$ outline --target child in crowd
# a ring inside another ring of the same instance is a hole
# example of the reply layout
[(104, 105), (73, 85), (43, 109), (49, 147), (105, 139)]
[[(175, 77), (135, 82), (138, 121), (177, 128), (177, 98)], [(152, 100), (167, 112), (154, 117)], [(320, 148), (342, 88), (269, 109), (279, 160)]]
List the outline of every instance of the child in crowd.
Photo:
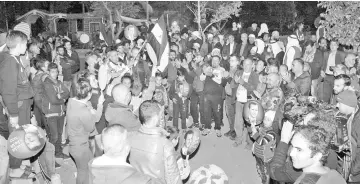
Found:
[(46, 120), (46, 124), (48, 127), (48, 132), (47, 132), (50, 136), (50, 143), (54, 144), (55, 148), (55, 157), (60, 158), (69, 158), (69, 156), (63, 154), (61, 144), (61, 138), (63, 130), (65, 113), (66, 108), (65, 107), (65, 103), (69, 97), (70, 93), (63, 83), (57, 79), (59, 73), (57, 64), (51, 62), (48, 67), (49, 71), (49, 76), (45, 79), (44, 84), (45, 93), (42, 100), (42, 111), (45, 115)]
[(263, 124), (260, 124), (260, 126), (256, 126), (256, 125), (252, 123), (251, 126), (251, 138), (255, 141), (253, 145), (253, 150), (252, 150), (255, 156), (257, 169), (260, 176), (263, 184), (267, 184), (269, 181), (268, 164), (272, 159), (276, 146), (276, 134), (273, 130), (272, 127), (275, 116), (276, 111), (267, 111), (264, 117)]

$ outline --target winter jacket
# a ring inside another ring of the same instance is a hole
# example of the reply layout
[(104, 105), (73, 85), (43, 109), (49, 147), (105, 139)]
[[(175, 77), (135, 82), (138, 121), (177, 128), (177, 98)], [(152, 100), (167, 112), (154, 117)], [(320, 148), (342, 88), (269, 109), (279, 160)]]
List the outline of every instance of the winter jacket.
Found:
[(32, 80), (31, 79), (31, 84), (33, 88), (34, 92), (34, 100), (35, 106), (36, 104), (38, 108), (41, 108), (42, 104), (42, 100), (45, 92), (44, 83), (45, 80), (48, 76), (48, 74), (44, 72), (38, 73), (40, 72), (37, 72)]
[(3, 101), (8, 111), (10, 116), (17, 117), (19, 110), (18, 103), (24, 100), (31, 99), (34, 95), (33, 89), (28, 78), (28, 75), (25, 68), (21, 62), (20, 58), (11, 55), (7, 53), (0, 53), (0, 93), (3, 99)]
[(171, 184), (181, 184), (182, 182), (177, 164), (176, 157), (176, 153), (174, 149), (173, 144), (164, 135), (161, 128), (147, 128), (141, 125), (140, 129), (129, 136), (129, 142), (131, 146), (131, 150), (129, 160), (131, 165), (141, 172), (155, 178), (161, 179), (164, 183)]
[(136, 131), (140, 128), (141, 124), (139, 120), (133, 113), (129, 106), (116, 102), (112, 103), (110, 103), (106, 109), (105, 116), (106, 119), (109, 123), (109, 125), (115, 124), (119, 124), (126, 128), (129, 131)]
[(67, 124), (67, 128), (69, 139), (69, 146), (77, 146), (89, 144), (88, 143), (90, 133), (95, 130), (95, 123), (98, 122), (101, 117), (103, 108), (102, 104), (98, 106), (97, 110), (94, 112), (91, 111), (92, 107), (90, 103), (86, 104), (74, 98), (72, 98), (68, 101), (66, 113), (67, 112), (66, 120)]
[(65, 51), (65, 56), (70, 60), (74, 61), (74, 65), (71, 66), (72, 70), (72, 74), (73, 74), (79, 71), (80, 67), (80, 59), (77, 52), (75, 50), (71, 50), (71, 55), (69, 55), (68, 51)]
[[(57, 80), (57, 84), (49, 77), (47, 77), (44, 82), (44, 91), (45, 93), (43, 97), (42, 104), (42, 110), (46, 117), (59, 116), (63, 115), (66, 109), (65, 104), (66, 101), (69, 97), (70, 93), (69, 91), (61, 81)], [(59, 93), (61, 98), (57, 98)]]
[(89, 180), (90, 184), (160, 184), (164, 183), (157, 179), (151, 177), (138, 171), (133, 167), (130, 165), (93, 165), (94, 159), (89, 162), (90, 178)]
[(312, 81), (309, 72), (303, 72), (300, 76), (296, 78), (291, 82), (288, 85), (287, 83), (287, 88), (290, 89), (292, 89), (304, 96), (308, 96), (310, 94), (311, 86)]
[(65, 57), (61, 58), (60, 59), (60, 64), (62, 68), (62, 74), (64, 78), (63, 81), (71, 81), (72, 79), (72, 67), (76, 64), (72, 61), (70, 61)]
[(296, 180), (294, 184), (328, 184), (332, 183), (341, 184), (346, 184), (345, 180), (344, 179), (338, 172), (334, 170), (331, 170), (328, 168), (327, 167), (328, 171), (327, 173), (322, 175), (314, 173), (302, 173), (297, 180)]

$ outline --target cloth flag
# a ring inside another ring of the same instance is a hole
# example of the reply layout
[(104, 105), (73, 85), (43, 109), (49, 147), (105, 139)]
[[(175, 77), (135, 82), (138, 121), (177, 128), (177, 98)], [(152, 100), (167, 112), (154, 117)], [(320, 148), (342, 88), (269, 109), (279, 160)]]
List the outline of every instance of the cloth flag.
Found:
[(154, 68), (155, 67), (162, 72), (164, 71), (168, 64), (169, 58), (169, 44), (167, 34), (166, 25), (164, 17), (164, 15), (162, 15), (158, 21), (155, 24), (151, 31), (149, 31), (149, 32), (146, 45), (147, 52), (149, 56), (149, 57), (153, 63)]

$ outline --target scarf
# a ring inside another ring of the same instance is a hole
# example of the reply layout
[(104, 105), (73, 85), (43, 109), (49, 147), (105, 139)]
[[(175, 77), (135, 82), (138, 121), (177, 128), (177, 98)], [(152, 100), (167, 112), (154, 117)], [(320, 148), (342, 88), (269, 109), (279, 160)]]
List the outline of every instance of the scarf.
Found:
[(305, 51), (303, 58), (304, 61), (310, 63), (312, 63), (314, 58), (315, 52), (316, 54), (316, 48), (317, 47), (313, 46), (310, 51)]

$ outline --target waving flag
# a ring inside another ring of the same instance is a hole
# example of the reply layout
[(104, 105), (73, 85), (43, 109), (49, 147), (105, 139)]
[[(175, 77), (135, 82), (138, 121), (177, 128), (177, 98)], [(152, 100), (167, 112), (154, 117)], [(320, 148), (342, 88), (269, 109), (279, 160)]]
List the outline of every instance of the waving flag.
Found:
[(157, 70), (164, 71), (168, 64), (169, 46), (166, 28), (165, 20), (163, 14), (160, 18), (149, 33), (147, 40), (146, 47), (149, 56), (153, 63), (153, 66), (157, 66)]

